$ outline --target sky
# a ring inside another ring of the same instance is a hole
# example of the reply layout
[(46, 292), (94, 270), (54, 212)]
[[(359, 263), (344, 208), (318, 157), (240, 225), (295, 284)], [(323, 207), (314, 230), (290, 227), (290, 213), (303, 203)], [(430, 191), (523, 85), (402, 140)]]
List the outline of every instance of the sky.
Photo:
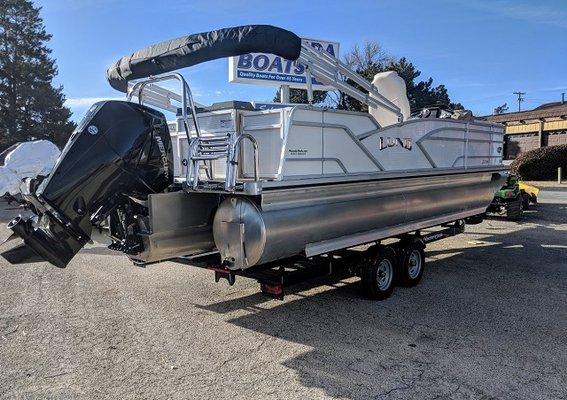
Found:
[[(123, 94), (111, 88), (105, 80), (105, 70), (117, 59), (149, 45), (176, 37), (225, 27), (249, 24), (271, 24), (293, 31), (300, 36), (339, 41), (341, 54), (366, 41), (378, 41), (390, 55), (406, 58), (417, 66), (423, 79), (432, 77), (435, 84), (445, 84), (452, 101), (461, 103), (478, 115), (492, 114), (493, 108), (507, 102), (511, 112), (517, 109), (516, 91), (526, 92), (523, 109), (533, 108), (543, 103), (560, 100), (562, 91), (567, 93), (567, 0), (437, 0), (312, 1), (165, 0), (36, 0), (35, 4), (42, 7), (41, 13), (47, 30), (53, 37), (49, 44), (57, 61), (59, 73), (54, 83), (62, 85), (74, 120), (79, 120), (93, 102), (108, 98), (124, 98)], [(276, 88), (228, 83), (228, 60), (220, 59), (182, 70), (191, 87), (197, 102), (204, 104), (225, 100), (271, 101)]]

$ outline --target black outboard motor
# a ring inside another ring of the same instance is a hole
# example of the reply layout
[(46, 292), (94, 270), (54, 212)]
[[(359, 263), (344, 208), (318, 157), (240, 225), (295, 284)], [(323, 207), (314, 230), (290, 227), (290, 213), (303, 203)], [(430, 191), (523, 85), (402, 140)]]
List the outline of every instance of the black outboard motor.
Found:
[(23, 196), (37, 215), (26, 220), (19, 216), (9, 223), (8, 227), (23, 240), (23, 244), (2, 254), (10, 263), (17, 263), (44, 260), (58, 267), (64, 268), (78, 251), (89, 241), (93, 225), (101, 222), (115, 209), (126, 202), (143, 202), (149, 194), (163, 192), (173, 181), (173, 163), (170, 138), (165, 116), (156, 110), (135, 103), (122, 101), (107, 101), (94, 104), (70, 138), (50, 176), (42, 182), (38, 188)]

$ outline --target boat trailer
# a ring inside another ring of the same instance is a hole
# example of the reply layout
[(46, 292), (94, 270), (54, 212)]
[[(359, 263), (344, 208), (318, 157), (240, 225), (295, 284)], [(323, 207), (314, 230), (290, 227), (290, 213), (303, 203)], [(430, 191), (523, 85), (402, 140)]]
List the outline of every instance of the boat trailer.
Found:
[[(422, 277), (425, 260), (423, 252), (428, 244), (463, 233), (466, 225), (465, 220), (458, 220), (451, 223), (444, 224), (438, 229), (419, 231), (398, 236), (396, 242), (388, 244), (375, 243), (351, 249), (345, 249), (328, 254), (309, 258), (303, 256), (299, 256), (250, 268), (246, 270), (231, 270), (223, 266), (219, 253), (214, 253), (192, 257), (179, 257), (171, 261), (194, 267), (206, 269), (214, 272), (214, 279), (217, 283), (221, 280), (226, 280), (230, 286), (234, 285), (237, 277), (256, 280), (260, 285), (260, 290), (264, 295), (283, 301), (286, 288), (324, 277), (330, 277), (334, 279), (344, 279), (355, 276), (372, 279), (371, 275), (362, 272), (370, 265), (379, 252), (394, 252), (398, 279), (397, 283), (407, 287), (417, 285)], [(412, 258), (407, 255), (413, 251), (419, 252), (419, 258)], [(411, 269), (411, 278), (404, 281), (399, 280), (400, 275), (409, 277)], [(365, 292), (370, 298), (377, 299), (371, 293)], [(471, 219), (471, 223), (475, 224), (482, 221)], [(408, 272), (402, 273), (402, 269)]]

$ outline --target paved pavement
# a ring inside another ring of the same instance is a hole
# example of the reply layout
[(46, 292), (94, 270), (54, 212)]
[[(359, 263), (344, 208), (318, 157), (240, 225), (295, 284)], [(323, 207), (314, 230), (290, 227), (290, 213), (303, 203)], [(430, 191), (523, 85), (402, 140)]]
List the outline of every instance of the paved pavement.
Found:
[[(41, 263), (25, 266), (12, 266), (0, 261), (0, 398), (213, 399), (566, 399), (567, 391), (567, 191), (543, 191), (536, 211), (529, 211), (521, 224), (495, 219), (467, 228), (468, 233), (432, 244), (427, 250), (427, 269), (422, 283), (413, 289), (397, 288), (392, 298), (378, 303), (360, 298), (356, 278), (337, 282), (324, 279), (298, 286), (283, 302), (262, 297), (255, 282), (239, 279), (234, 286), (214, 283), (211, 272), (170, 263), (138, 268), (98, 243), (85, 249), (63, 270)], [(3, 209), (0, 216), (4, 222), (16, 211)], [(0, 240), (8, 236), (7, 229), (1, 227)]]

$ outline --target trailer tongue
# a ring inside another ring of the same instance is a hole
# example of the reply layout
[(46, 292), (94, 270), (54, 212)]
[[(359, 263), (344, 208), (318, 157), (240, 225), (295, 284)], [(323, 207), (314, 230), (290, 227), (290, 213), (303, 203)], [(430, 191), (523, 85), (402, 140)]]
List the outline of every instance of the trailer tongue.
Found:
[[(391, 72), (377, 75), (372, 84), (353, 72), (339, 60), (304, 43), (293, 33), (271, 26), (245, 26), (192, 35), (155, 45), (118, 60), (106, 73), (112, 87), (127, 92), (127, 101), (108, 101), (95, 104), (73, 134), (50, 177), (25, 196), (35, 216), (29, 219), (17, 218), (8, 225), (24, 243), (2, 254), (10, 263), (32, 262), (41, 259), (63, 268), (90, 239), (92, 228), (106, 223), (112, 240), (110, 248), (126, 254), (138, 265), (170, 260), (209, 267), (232, 283), (238, 274), (257, 278), (267, 292), (281, 296), (284, 287), (265, 277), (269, 270), (286, 271), (283, 266), (302, 265), (302, 270), (318, 270), (321, 262), (335, 265), (340, 260), (363, 279), (367, 294), (375, 298), (387, 297), (396, 282), (416, 285), (423, 271), (423, 249), (427, 241), (461, 232), (465, 220), (478, 221), (502, 180), (502, 126), (459, 116), (447, 110), (432, 109), (411, 118), (403, 80)], [(248, 103), (225, 103), (209, 108), (197, 108), (186, 80), (179, 73), (159, 74), (220, 57), (242, 54), (255, 51), (272, 52), (304, 64), (308, 72), (308, 97), (312, 99), (311, 76), (369, 105), (369, 114), (300, 105), (260, 111)], [(177, 94), (159, 84), (172, 79), (182, 88)], [(148, 106), (175, 112), (177, 119), (169, 124), (163, 114)], [(441, 234), (423, 235), (422, 229), (445, 225)], [(379, 244), (390, 237), (399, 239), (398, 244), (387, 246)], [(367, 245), (364, 251), (347, 250), (360, 245)]]

